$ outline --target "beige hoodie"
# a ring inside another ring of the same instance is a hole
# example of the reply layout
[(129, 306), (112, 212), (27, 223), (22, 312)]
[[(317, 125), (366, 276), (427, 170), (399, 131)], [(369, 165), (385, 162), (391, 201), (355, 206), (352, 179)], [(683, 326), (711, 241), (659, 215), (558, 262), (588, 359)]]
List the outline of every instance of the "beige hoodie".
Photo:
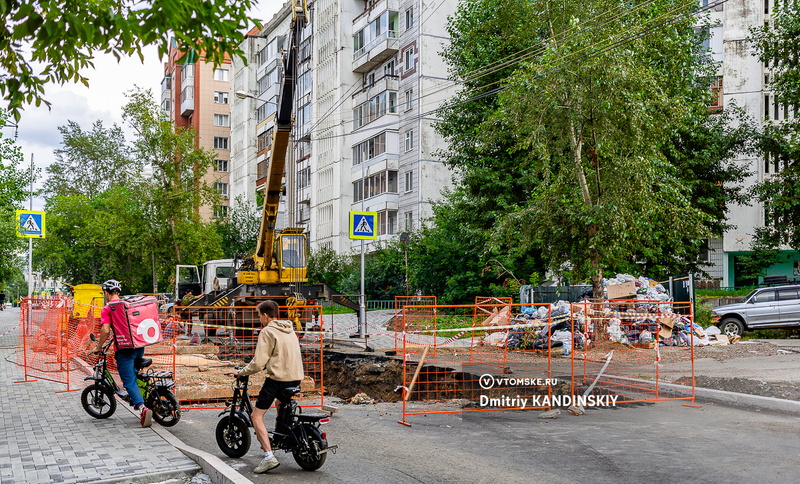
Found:
[(292, 322), (285, 320), (272, 320), (260, 332), (254, 357), (238, 374), (243, 376), (250, 375), (265, 369), (268, 378), (278, 381), (299, 381), (304, 379), (304, 372), (299, 341), (294, 331)]

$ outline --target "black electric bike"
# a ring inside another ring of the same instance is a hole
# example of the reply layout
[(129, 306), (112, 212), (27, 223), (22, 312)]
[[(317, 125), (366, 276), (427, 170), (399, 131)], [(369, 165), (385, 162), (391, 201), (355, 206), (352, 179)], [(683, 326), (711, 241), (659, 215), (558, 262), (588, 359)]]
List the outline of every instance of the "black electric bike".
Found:
[[(339, 445), (328, 446), (326, 433), (320, 431), (320, 425), (330, 422), (329, 415), (322, 413), (302, 413), (302, 409), (292, 397), (301, 390), (299, 386), (286, 388), (278, 398), (280, 402), (275, 429), (269, 429), (270, 441), (273, 451), (280, 450), (291, 452), (295, 460), (302, 469), (312, 471), (319, 469), (324, 464), (328, 451), (335, 452)], [(233, 397), (226, 409), (220, 413), (221, 418), (216, 428), (216, 439), (220, 448), (226, 455), (236, 458), (244, 456), (248, 452), (251, 441), (251, 434), (249, 428), (253, 427), (251, 417), (253, 409), (248, 392), (249, 376), (238, 376), (233, 385)]]
[[(134, 360), (137, 382), (146, 406), (153, 412), (153, 419), (162, 426), (169, 427), (176, 425), (180, 419), (181, 414), (180, 405), (172, 390), (176, 387), (172, 372), (166, 371), (143, 370), (152, 364), (152, 358), (142, 358)], [(84, 380), (95, 382), (84, 389), (81, 395), (81, 402), (85, 411), (94, 418), (103, 419), (107, 418), (114, 414), (117, 406), (115, 395), (130, 404), (131, 400), (126, 390), (117, 384), (106, 364), (106, 353), (112, 341), (110, 338), (102, 347), (92, 376), (88, 376)], [(94, 334), (90, 334), (91, 341), (96, 341)]]

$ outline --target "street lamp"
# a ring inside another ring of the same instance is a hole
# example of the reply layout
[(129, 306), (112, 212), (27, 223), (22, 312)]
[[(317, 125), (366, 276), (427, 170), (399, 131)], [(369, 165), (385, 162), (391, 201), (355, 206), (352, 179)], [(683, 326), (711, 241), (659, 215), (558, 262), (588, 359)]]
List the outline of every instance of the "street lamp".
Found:
[(245, 99), (249, 98), (265, 102), (265, 103), (272, 104), (277, 106), (277, 103), (270, 101), (260, 99), (258, 96), (254, 95), (242, 90), (239, 90), (235, 92), (235, 96), (240, 99)]

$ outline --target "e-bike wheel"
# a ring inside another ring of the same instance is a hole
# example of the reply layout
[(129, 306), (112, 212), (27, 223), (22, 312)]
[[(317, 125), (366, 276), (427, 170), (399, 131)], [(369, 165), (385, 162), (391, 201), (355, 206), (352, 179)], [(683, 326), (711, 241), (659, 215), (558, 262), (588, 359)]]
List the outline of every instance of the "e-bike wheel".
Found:
[(251, 439), (250, 431), (248, 426), (240, 417), (229, 415), (225, 415), (218, 423), (216, 430), (216, 438), (218, 445), (223, 452), (230, 457), (237, 458), (244, 456), (249, 450)]
[(84, 389), (81, 395), (81, 402), (84, 409), (90, 416), (99, 419), (104, 419), (109, 417), (114, 414), (117, 404), (114, 393), (107, 386), (97, 383), (95, 383)]
[(327, 447), (327, 444), (322, 438), (320, 431), (315, 427), (311, 425), (304, 425), (305, 435), (305, 442), (303, 442), (301, 447), (292, 451), (293, 456), (298, 465), (304, 470), (309, 471), (314, 471), (322, 467), (327, 457), (327, 453), (319, 453), (319, 451)]
[(181, 415), (181, 411), (179, 402), (177, 398), (174, 394), (165, 388), (156, 388), (150, 394), (146, 403), (147, 407), (153, 411), (153, 418), (156, 422), (165, 427), (170, 427), (176, 425), (180, 419)]

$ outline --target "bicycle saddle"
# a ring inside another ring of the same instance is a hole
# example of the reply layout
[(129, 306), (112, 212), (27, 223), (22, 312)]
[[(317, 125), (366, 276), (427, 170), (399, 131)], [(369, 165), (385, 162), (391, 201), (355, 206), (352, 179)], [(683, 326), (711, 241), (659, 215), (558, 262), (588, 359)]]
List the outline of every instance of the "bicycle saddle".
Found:
[(288, 387), (282, 390), (281, 395), (282, 396), (278, 399), (282, 401), (287, 401), (294, 395), (300, 392), (300, 387), (298, 386), (294, 386), (292, 387)]
[(138, 370), (149, 367), (152, 363), (152, 359), (148, 358), (137, 358), (135, 359), (134, 360), (134, 366), (135, 370)]

